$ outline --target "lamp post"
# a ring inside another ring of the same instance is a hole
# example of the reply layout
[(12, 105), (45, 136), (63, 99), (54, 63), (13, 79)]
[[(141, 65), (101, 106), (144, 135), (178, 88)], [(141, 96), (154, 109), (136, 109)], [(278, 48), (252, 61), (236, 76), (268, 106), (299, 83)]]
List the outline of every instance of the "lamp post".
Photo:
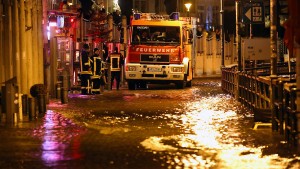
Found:
[(220, 8), (221, 6), (220, 15), (220, 19), (221, 35), (221, 66), (224, 66), (224, 41), (225, 37), (224, 34), (225, 36), (224, 31), (224, 12), (223, 7), (224, 9), (224, 4), (223, 0), (220, 0)]
[(186, 8), (188, 13), (188, 17), (190, 17), (190, 8), (192, 4), (190, 4), (192, 3), (188, 1), (184, 4)]

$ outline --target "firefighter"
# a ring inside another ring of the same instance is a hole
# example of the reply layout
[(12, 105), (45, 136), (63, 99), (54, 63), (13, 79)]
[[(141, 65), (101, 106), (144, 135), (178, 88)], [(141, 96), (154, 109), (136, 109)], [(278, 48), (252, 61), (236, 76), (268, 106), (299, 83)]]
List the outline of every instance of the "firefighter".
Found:
[[(111, 64), (112, 66), (113, 64), (113, 68), (111, 68), (111, 90), (113, 85), (114, 79), (116, 79), (116, 89), (119, 90), (121, 78), (121, 69), (122, 71), (121, 67), (122, 67), (124, 63), (124, 59), (122, 54), (118, 52), (118, 47), (116, 47), (115, 46), (114, 51), (107, 59), (107, 62)], [(112, 54), (114, 57), (117, 56), (119, 61), (117, 64), (119, 65), (114, 65), (112, 57), (111, 58)], [(114, 68), (117, 67), (116, 69)]]
[(141, 39), (140, 37), (140, 41), (145, 42), (149, 40), (148, 34), (147, 31), (143, 31), (142, 34)]
[(89, 80), (91, 75), (92, 75), (91, 69), (90, 65), (91, 66), (89, 55), (90, 49), (88, 44), (84, 44), (81, 53), (80, 64), (81, 62), (81, 71), (80, 75), (81, 85), (81, 93), (84, 94), (90, 94), (90, 82)]
[(98, 48), (94, 48), (94, 53), (91, 57), (92, 67), (91, 65), (92, 70), (92, 74), (91, 78), (92, 84), (92, 88), (91, 90), (92, 94), (99, 94), (103, 92), (104, 92), (104, 87), (106, 83), (106, 78), (103, 63), (104, 63), (101, 58), (99, 54), (100, 50)]
[(101, 63), (99, 67), (98, 64), (95, 62), (99, 59), (101, 61), (103, 60), (101, 59), (99, 54), (100, 52), (101, 51), (97, 48), (94, 48), (93, 53), (93, 54), (90, 59), (91, 59), (91, 64), (92, 62), (91, 66), (92, 74), (95, 75), (99, 75), (99, 74), (101, 67)]
[(91, 69), (92, 73), (91, 80), (92, 86), (91, 93), (94, 94), (100, 94), (100, 89), (101, 67), (101, 59), (99, 54), (99, 50), (98, 48), (94, 48), (93, 53), (94, 53), (91, 57)]

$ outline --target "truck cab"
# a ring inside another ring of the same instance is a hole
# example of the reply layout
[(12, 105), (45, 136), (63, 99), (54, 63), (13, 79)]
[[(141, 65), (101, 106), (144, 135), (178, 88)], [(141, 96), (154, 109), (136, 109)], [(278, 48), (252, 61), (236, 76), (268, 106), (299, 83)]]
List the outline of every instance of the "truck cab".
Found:
[(158, 17), (154, 15), (148, 14), (136, 19), (132, 20), (129, 33), (130, 37), (125, 64), (125, 77), (127, 81), (129, 90), (134, 90), (137, 86), (144, 87), (149, 83), (154, 83), (167, 84), (174, 83), (177, 88), (183, 88), (186, 86), (191, 86), (192, 76), (192, 67), (191, 45), (189, 42), (189, 27), (185, 21), (179, 20), (174, 20), (167, 17)]

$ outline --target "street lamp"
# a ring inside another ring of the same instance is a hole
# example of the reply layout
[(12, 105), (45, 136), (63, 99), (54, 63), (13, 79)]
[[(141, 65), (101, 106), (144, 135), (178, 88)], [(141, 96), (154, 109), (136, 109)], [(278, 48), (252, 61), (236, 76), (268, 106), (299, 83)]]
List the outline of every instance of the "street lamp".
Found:
[[(184, 4), (187, 9), (188, 14), (189, 15), (191, 4), (192, 6), (191, 2), (187, 2)], [(189, 17), (190, 16), (188, 16), (188, 17)]]
[(184, 4), (187, 10), (188, 19), (190, 20), (190, 8), (192, 4), (190, 4), (192, 3), (188, 1)]
[(188, 3), (185, 3), (185, 8), (186, 6), (188, 13), (189, 11), (189, 10), (192, 4), (190, 2), (186, 2)]
[(220, 19), (221, 35), (221, 65), (223, 66), (225, 65), (224, 60), (224, 42), (225, 38), (224, 34), (225, 36), (224, 27), (224, 4), (223, 0), (220, 0), (220, 4), (221, 8), (220, 13)]

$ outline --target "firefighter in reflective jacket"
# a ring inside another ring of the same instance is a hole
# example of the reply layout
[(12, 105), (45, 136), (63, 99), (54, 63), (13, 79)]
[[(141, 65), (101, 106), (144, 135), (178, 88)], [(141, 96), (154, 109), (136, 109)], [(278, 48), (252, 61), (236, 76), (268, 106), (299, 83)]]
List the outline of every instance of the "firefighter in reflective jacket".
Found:
[(121, 73), (122, 67), (124, 63), (124, 59), (122, 54), (118, 52), (118, 48), (116, 47), (115, 46), (114, 53), (111, 53), (107, 58), (107, 62), (110, 63), (111, 75), (111, 90), (113, 85), (114, 79), (116, 79), (116, 89), (119, 90), (121, 78)]
[(92, 74), (90, 64), (91, 66), (89, 55), (89, 51), (90, 49), (88, 44), (84, 44), (83, 47), (81, 54), (80, 62), (81, 66), (80, 81), (81, 79), (81, 93), (84, 94), (90, 94), (90, 80), (89, 82), (90, 77)]
[(91, 59), (92, 65), (91, 63), (92, 74), (91, 78), (92, 84), (92, 88), (91, 90), (92, 94), (99, 94), (104, 91), (104, 86), (106, 83), (106, 78), (104, 73), (104, 69), (102, 65), (103, 63), (99, 54), (100, 50), (98, 48), (94, 48), (94, 53), (91, 57)]

